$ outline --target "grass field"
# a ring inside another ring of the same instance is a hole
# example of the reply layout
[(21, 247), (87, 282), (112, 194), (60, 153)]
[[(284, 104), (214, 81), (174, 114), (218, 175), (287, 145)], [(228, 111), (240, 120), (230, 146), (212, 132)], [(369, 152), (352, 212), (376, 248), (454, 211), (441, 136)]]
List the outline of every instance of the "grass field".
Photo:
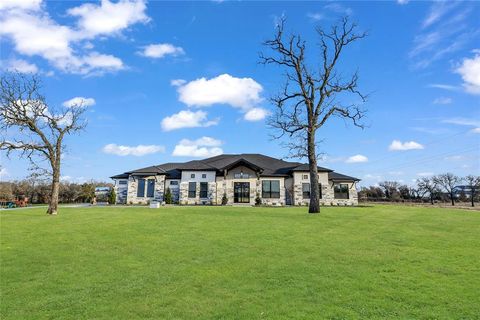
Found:
[(175, 207), (155, 209), (127, 207), (123, 208), (63, 208), (57, 217), (46, 216), (43, 209), (12, 210), (1, 212), (1, 319), (132, 319), (139, 318), (162, 319), (375, 319), (480, 319), (480, 212), (476, 211), (388, 206), (358, 208), (325, 208), (320, 215), (308, 216), (305, 208)]

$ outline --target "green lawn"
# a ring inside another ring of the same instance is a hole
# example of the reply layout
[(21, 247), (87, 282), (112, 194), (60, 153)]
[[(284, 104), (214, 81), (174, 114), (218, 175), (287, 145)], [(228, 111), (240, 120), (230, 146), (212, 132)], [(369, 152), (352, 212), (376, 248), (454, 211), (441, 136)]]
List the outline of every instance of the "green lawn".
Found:
[(143, 208), (62, 208), (57, 218), (46, 216), (43, 208), (1, 212), (1, 319), (132, 319), (137, 318), (166, 319), (373, 319), (480, 319), (480, 212), (457, 210), (390, 206), (360, 207), (324, 208), (320, 215), (309, 216), (304, 208), (175, 207), (155, 209)]

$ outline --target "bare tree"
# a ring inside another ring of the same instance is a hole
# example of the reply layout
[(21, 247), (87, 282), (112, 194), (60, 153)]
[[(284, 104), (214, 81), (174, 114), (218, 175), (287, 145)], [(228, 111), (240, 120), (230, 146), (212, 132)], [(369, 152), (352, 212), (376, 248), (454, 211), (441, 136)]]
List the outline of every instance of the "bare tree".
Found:
[(434, 197), (435, 195), (438, 191), (438, 185), (435, 179), (434, 178), (424, 177), (417, 181), (418, 190), (421, 195), (421, 197), (424, 197), (428, 192), (430, 200), (430, 201), (433, 206), (434, 202)]
[(441, 174), (433, 178), (436, 183), (445, 190), (446, 193), (448, 194), (451, 201), (452, 206), (456, 205), (455, 204), (455, 197), (454, 192), (455, 187), (463, 180), (461, 178), (451, 173), (447, 173), (445, 174)]
[(396, 195), (398, 200), (399, 191), (400, 186), (401, 187), (400, 183), (399, 183), (395, 181), (384, 181), (380, 183), (379, 182), (379, 186), (384, 189), (385, 195), (387, 199), (392, 200)]
[(480, 176), (469, 175), (464, 179), (467, 183), (467, 185), (470, 189), (471, 206), (474, 207), (474, 199), (479, 189), (480, 191)]
[[(81, 105), (77, 105), (66, 108), (60, 108), (56, 109), (48, 107), (45, 97), (40, 93), (41, 87), (41, 81), (37, 75), (27, 75), (19, 73), (5, 73), (0, 78), (0, 129), (6, 132), (0, 141), (0, 150), (5, 150), (9, 156), (12, 151), (20, 151), (22, 156), (29, 160), (34, 170), (50, 177), (51, 187), (47, 214), (57, 214), (60, 179), (61, 155), (65, 147), (63, 140), (65, 136), (83, 129), (87, 125), (82, 116), (86, 109)], [(6, 136), (13, 136), (13, 140), (8, 140)], [(43, 166), (46, 161), (47, 169)]]
[(346, 104), (339, 101), (342, 94), (347, 93), (353, 94), (364, 103), (366, 96), (359, 92), (357, 88), (358, 75), (356, 71), (348, 80), (344, 80), (337, 70), (340, 57), (345, 47), (358, 40), (364, 38), (366, 33), (356, 33), (356, 24), (352, 23), (345, 17), (327, 32), (320, 28), (316, 30), (319, 37), (320, 57), (317, 65), (309, 66), (306, 56), (306, 41), (297, 33), (285, 37), (284, 30), (285, 18), (281, 19), (277, 27), (275, 36), (272, 40), (268, 40), (263, 44), (273, 51), (274, 55), (270, 56), (260, 55), (261, 63), (277, 65), (285, 69), (286, 81), (282, 91), (276, 96), (271, 99), (276, 108), (274, 115), (270, 118), (269, 124), (277, 132), (274, 136), (277, 140), (287, 135), (289, 142), (285, 145), (290, 151), (290, 156), (298, 158), (308, 158), (310, 175), (310, 200), (309, 213), (316, 213), (320, 212), (317, 158), (317, 130), (323, 126), (331, 117), (335, 116), (352, 121), (355, 126), (364, 127), (359, 121), (364, 115), (365, 111), (360, 109), (357, 103)]

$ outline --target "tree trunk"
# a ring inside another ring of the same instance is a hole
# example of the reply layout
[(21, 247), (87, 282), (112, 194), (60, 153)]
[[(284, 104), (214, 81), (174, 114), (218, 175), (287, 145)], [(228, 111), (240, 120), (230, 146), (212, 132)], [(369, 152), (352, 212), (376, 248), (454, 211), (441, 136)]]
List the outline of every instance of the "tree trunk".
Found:
[(52, 181), (50, 198), (49, 205), (47, 210), (47, 214), (53, 215), (57, 215), (59, 197), (60, 177), (60, 164), (58, 160), (53, 167), (52, 170), (53, 172), (52, 177)]
[(431, 206), (432, 205), (434, 205), (433, 195), (430, 195)]
[(451, 202), (452, 206), (454, 206), (455, 205), (454, 200), (454, 195), (452, 191), (450, 194)]
[(474, 201), (475, 189), (476, 188), (472, 187), (471, 192), (471, 206), (474, 207)]
[(318, 169), (316, 156), (315, 143), (315, 133), (310, 133), (309, 131), (308, 136), (308, 154), (310, 177), (310, 195), (309, 214), (315, 214), (320, 212), (319, 186), (318, 179)]

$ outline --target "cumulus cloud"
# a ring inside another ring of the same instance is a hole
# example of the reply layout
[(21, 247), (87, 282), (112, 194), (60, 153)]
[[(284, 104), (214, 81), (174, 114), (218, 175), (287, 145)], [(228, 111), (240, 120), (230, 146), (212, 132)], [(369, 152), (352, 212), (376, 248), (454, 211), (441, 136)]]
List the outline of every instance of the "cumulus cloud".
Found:
[(407, 141), (402, 143), (401, 141), (397, 140), (393, 140), (389, 147), (389, 150), (392, 151), (403, 151), (419, 149), (424, 149), (424, 146), (414, 141)]
[(168, 43), (162, 43), (160, 44), (153, 44), (143, 47), (143, 49), (139, 54), (146, 57), (155, 58), (162, 58), (168, 55), (175, 56), (173, 57), (183, 55), (185, 54), (184, 48), (178, 47)]
[(170, 131), (182, 128), (205, 127), (213, 126), (218, 124), (219, 119), (209, 120), (207, 118), (207, 113), (201, 110), (194, 112), (187, 110), (183, 110), (178, 113), (172, 115), (165, 118), (161, 122), (161, 126), (164, 131)]
[(213, 138), (204, 136), (196, 140), (183, 139), (176, 145), (172, 154), (173, 156), (196, 157), (209, 157), (221, 154), (224, 152), (220, 147), (223, 143), (221, 141)]
[(269, 113), (266, 109), (260, 108), (253, 108), (251, 109), (245, 113), (244, 118), (245, 120), (250, 121), (259, 121), (264, 119)]
[(454, 71), (459, 74), (460, 74), (463, 80), (463, 85), (465, 89), (468, 93), (475, 94), (480, 94), (480, 54), (477, 52), (473, 58), (465, 58), (459, 67)]
[(10, 59), (10, 60), (2, 62), (2, 69), (4, 69), (8, 71), (13, 71), (23, 73), (37, 73), (38, 71), (38, 67), (34, 64), (32, 64), (22, 59)]
[(68, 10), (67, 13), (72, 16), (80, 18), (77, 24), (80, 30), (80, 37), (85, 38), (92, 38), (99, 35), (105, 35), (117, 33), (136, 23), (145, 23), (149, 21), (149, 17), (145, 14), (146, 6), (144, 0), (122, 0), (115, 3), (108, 0), (102, 0), (100, 4), (86, 3)]
[(117, 155), (122, 156), (126, 156), (130, 155), (137, 156), (142, 156), (155, 153), (165, 152), (165, 148), (163, 146), (155, 145), (148, 145), (128, 146), (113, 144), (107, 144), (102, 149), (104, 153)]
[(442, 105), (451, 104), (453, 100), (451, 99), (453, 98), (445, 97), (438, 97), (440, 98), (436, 98), (433, 102), (433, 104), (440, 104)]
[(361, 163), (368, 162), (368, 158), (366, 156), (358, 154), (350, 157), (344, 162), (349, 163)]
[(125, 0), (114, 3), (104, 0), (99, 4), (88, 3), (70, 9), (66, 12), (70, 15), (78, 18), (77, 26), (73, 27), (61, 24), (51, 18), (40, 1), (26, 1), (31, 4), (19, 5), (6, 5), (2, 2), (3, 9), (0, 16), (0, 37), (11, 39), (15, 51), (26, 56), (39, 56), (43, 58), (56, 68), (64, 72), (85, 75), (90, 74), (99, 75), (107, 72), (111, 72), (126, 69), (121, 59), (112, 55), (93, 51), (93, 44), (87, 40), (100, 36), (105, 37), (118, 35), (121, 31), (135, 23), (149, 21), (144, 12), (146, 8), (144, 1), (135, 1)]
[(228, 74), (223, 74), (214, 78), (208, 79), (203, 77), (189, 82), (184, 82), (177, 80), (171, 84), (176, 86), (179, 94), (179, 100), (187, 105), (191, 107), (208, 107), (217, 104), (224, 104), (229, 105), (240, 110), (244, 115), (245, 120), (252, 121), (257, 121), (263, 119), (267, 115), (267, 111), (257, 106), (263, 100), (260, 95), (264, 88), (252, 78), (240, 78), (234, 77)]
[(96, 101), (92, 98), (79, 97), (75, 97), (73, 98), (68, 100), (64, 102), (63, 101), (63, 106), (68, 107), (80, 107), (78, 106), (86, 107), (95, 105)]

